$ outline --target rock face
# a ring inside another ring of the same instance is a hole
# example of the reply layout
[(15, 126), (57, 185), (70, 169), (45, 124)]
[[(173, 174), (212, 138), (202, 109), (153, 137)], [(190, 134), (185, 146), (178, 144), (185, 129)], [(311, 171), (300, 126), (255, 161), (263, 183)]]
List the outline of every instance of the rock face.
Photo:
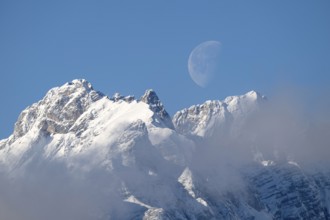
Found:
[(185, 135), (205, 137), (212, 136), (216, 131), (219, 133), (218, 129), (221, 129), (220, 133), (226, 133), (226, 131), (231, 130), (230, 132), (234, 132), (234, 129), (238, 129), (239, 126), (246, 117), (255, 112), (263, 102), (267, 99), (255, 91), (251, 91), (244, 95), (240, 96), (234, 96), (228, 97), (223, 101), (216, 100), (212, 101), (207, 101), (200, 105), (195, 105), (176, 113), (173, 118), (173, 122), (177, 131)]
[[(160, 123), (162, 121), (164, 125), (165, 126), (169, 128), (174, 129), (174, 127), (171, 118), (167, 112), (166, 111), (162, 103), (159, 99), (155, 92), (152, 90), (147, 90), (140, 100), (145, 103), (149, 105), (149, 107), (155, 114), (154, 120), (156, 123)], [(156, 118), (158, 117), (159, 119)]]
[(93, 89), (90, 83), (85, 80), (75, 80), (59, 88), (51, 89), (41, 101), (30, 106), (21, 113), (17, 122), (15, 125), (14, 134), (14, 139), (21, 137), (35, 126), (42, 131), (52, 134), (59, 133), (66, 133), (82, 113), (86, 111), (92, 103), (98, 100), (104, 96), (103, 94), (94, 90)]
[(317, 185), (318, 181), (316, 176), (306, 174), (295, 164), (282, 164), (278, 165), (274, 165), (263, 167), (256, 175), (249, 177), (250, 184), (254, 187), (260, 201), (265, 206), (275, 219), (329, 219), (329, 211), (326, 205), (330, 201), (324, 201), (324, 191), (329, 190), (329, 179), (321, 182), (326, 185), (321, 187)]
[[(117, 93), (111, 99), (97, 91), (85, 80), (75, 80), (60, 87), (51, 89), (42, 100), (25, 109), (20, 115), (12, 135), (8, 138), (0, 141), (0, 166), (1, 170), (0, 205), (0, 219), (147, 219), (330, 219), (330, 168), (326, 166), (309, 166), (276, 153), (262, 146), (272, 144), (257, 136), (265, 133), (254, 132), (250, 122), (255, 120), (268, 101), (257, 92), (252, 91), (240, 96), (231, 96), (222, 101), (218, 100), (210, 101), (184, 109), (176, 113), (172, 120), (154, 90), (148, 90), (138, 101), (132, 96), (123, 96)], [(33, 202), (22, 203), (22, 198), (15, 195), (32, 195)], [(72, 201), (67, 205), (61, 205), (64, 201)], [(4, 182), (9, 182), (9, 186), (7, 191)], [(52, 198), (52, 203), (46, 198)], [(23, 210), (18, 212), (10, 210)]]

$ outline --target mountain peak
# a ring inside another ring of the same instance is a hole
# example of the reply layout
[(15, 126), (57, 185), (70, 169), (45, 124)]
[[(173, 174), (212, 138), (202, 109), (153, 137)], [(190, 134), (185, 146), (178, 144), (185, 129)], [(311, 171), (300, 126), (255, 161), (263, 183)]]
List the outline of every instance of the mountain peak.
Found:
[(14, 140), (22, 136), (32, 129), (37, 127), (37, 130), (43, 131), (49, 133), (67, 133), (78, 117), (86, 111), (92, 102), (95, 102), (104, 96), (102, 93), (95, 91), (90, 83), (83, 79), (77, 79), (70, 82), (66, 83), (60, 87), (56, 87), (48, 91), (44, 98), (40, 101), (26, 108), (20, 115), (14, 129)]
[(147, 89), (149, 90), (146, 90), (143, 96), (141, 97), (141, 101), (147, 103), (145, 104), (157, 105), (161, 105), (162, 107), (162, 104), (159, 99), (155, 91), (151, 89)]
[(81, 85), (90, 89), (92, 89), (92, 87), (91, 83), (84, 79), (76, 79), (72, 80), (72, 83), (77, 85)]
[(243, 96), (253, 99), (258, 100), (266, 99), (266, 97), (262, 95), (258, 92), (254, 90), (252, 90), (248, 92), (244, 95)]
[(93, 87), (90, 82), (84, 79), (75, 79), (70, 82), (65, 83), (62, 87), (64, 88), (70, 86), (74, 86), (76, 88), (82, 88), (89, 91), (89, 90), (93, 90)]
[(235, 124), (241, 123), (245, 120), (243, 119), (248, 117), (259, 108), (259, 106), (266, 98), (256, 91), (253, 90), (248, 92), (243, 95), (237, 96), (230, 96), (226, 98), (222, 101), (218, 100), (209, 100), (204, 103), (200, 105), (194, 105), (189, 108), (181, 110), (175, 114), (173, 118), (173, 122), (177, 130), (178, 131), (184, 134), (195, 135), (203, 137), (208, 136), (213, 136), (212, 132), (220, 129), (228, 131), (233, 128), (235, 128)]
[[(151, 89), (148, 89), (141, 98), (140, 101), (145, 103), (149, 105), (149, 107), (155, 114), (157, 116), (163, 121), (168, 128), (174, 129), (174, 125), (173, 124), (171, 118), (165, 109), (162, 103), (158, 97), (155, 91)], [(158, 121), (156, 120), (155, 120), (156, 122)]]
[(247, 96), (258, 97), (260, 95), (257, 91), (253, 90), (250, 91), (245, 94)]

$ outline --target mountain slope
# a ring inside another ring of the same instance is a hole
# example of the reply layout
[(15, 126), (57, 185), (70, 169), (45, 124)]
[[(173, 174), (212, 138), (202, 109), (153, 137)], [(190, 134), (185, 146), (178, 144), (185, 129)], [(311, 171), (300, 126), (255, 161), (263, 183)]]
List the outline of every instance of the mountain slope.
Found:
[[(122, 96), (118, 93), (110, 98), (97, 91), (85, 80), (75, 80), (65, 85), (51, 89), (42, 100), (28, 107), (20, 114), (13, 133), (9, 138), (0, 141), (0, 208), (0, 219), (177, 219), (329, 219), (330, 197), (330, 173), (327, 166), (308, 166), (302, 161), (293, 160), (289, 151), (283, 153), (273, 142), (290, 144), (274, 131), (273, 127), (265, 126), (265, 117), (269, 118), (269, 114), (265, 114), (268, 103), (265, 97), (254, 91), (238, 96), (231, 96), (222, 101), (218, 100), (210, 101), (177, 112), (172, 120), (154, 90), (149, 90), (138, 100), (131, 96)], [(34, 203), (23, 202), (25, 197)]]

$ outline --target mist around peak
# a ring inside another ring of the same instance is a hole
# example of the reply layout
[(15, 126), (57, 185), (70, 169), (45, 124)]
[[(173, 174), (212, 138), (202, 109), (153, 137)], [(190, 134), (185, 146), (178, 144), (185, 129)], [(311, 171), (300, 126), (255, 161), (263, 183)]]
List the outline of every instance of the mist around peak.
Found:
[(44, 99), (23, 111), (13, 136), (0, 142), (1, 173), (0, 178), (0, 218), (17, 220), (64, 219), (188, 219), (196, 218), (221, 219), (227, 215), (239, 219), (254, 218), (267, 219), (296, 217), (326, 219), (330, 201), (324, 192), (330, 189), (329, 172), (330, 120), (328, 110), (330, 106), (325, 95), (316, 99), (306, 99), (304, 93), (288, 91), (268, 98), (254, 91), (238, 96), (230, 96), (223, 100), (207, 101), (179, 111), (171, 119), (154, 90), (147, 90), (139, 101), (132, 96), (122, 96), (118, 93), (109, 98), (97, 91), (86, 80), (75, 80), (70, 83), (50, 90)]

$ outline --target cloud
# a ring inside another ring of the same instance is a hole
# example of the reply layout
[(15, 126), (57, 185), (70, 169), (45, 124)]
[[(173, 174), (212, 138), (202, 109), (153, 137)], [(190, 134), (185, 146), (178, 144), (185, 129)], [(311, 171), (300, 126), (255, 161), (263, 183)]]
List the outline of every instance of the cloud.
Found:
[(24, 176), (9, 179), (7, 175), (0, 176), (0, 219), (22, 220), (51, 219), (49, 220), (64, 219), (98, 219), (104, 216), (112, 210), (116, 210), (118, 216), (123, 215), (127, 211), (122, 201), (116, 191), (119, 187), (116, 182), (109, 174), (103, 173), (91, 173), (87, 175), (80, 173), (72, 173), (55, 164), (49, 164), (46, 169), (28, 170)]
[[(236, 191), (238, 190), (245, 191), (246, 183), (242, 174), (253, 163), (257, 164), (263, 161), (273, 161), (278, 164), (285, 163), (293, 161), (297, 163), (304, 169), (309, 170), (321, 166), (326, 169), (329, 167), (330, 143), (330, 103), (323, 102), (319, 103), (310, 100), (327, 100), (328, 95), (305, 98), (305, 93), (298, 90), (291, 89), (284, 92), (279, 92), (261, 105), (259, 110), (250, 115), (245, 119), (237, 133), (231, 134), (223, 130), (219, 130), (211, 137), (198, 142), (194, 156), (189, 165), (190, 169), (204, 181), (204, 187), (210, 186), (221, 192)], [(214, 182), (215, 187), (211, 186), (210, 180)]]

